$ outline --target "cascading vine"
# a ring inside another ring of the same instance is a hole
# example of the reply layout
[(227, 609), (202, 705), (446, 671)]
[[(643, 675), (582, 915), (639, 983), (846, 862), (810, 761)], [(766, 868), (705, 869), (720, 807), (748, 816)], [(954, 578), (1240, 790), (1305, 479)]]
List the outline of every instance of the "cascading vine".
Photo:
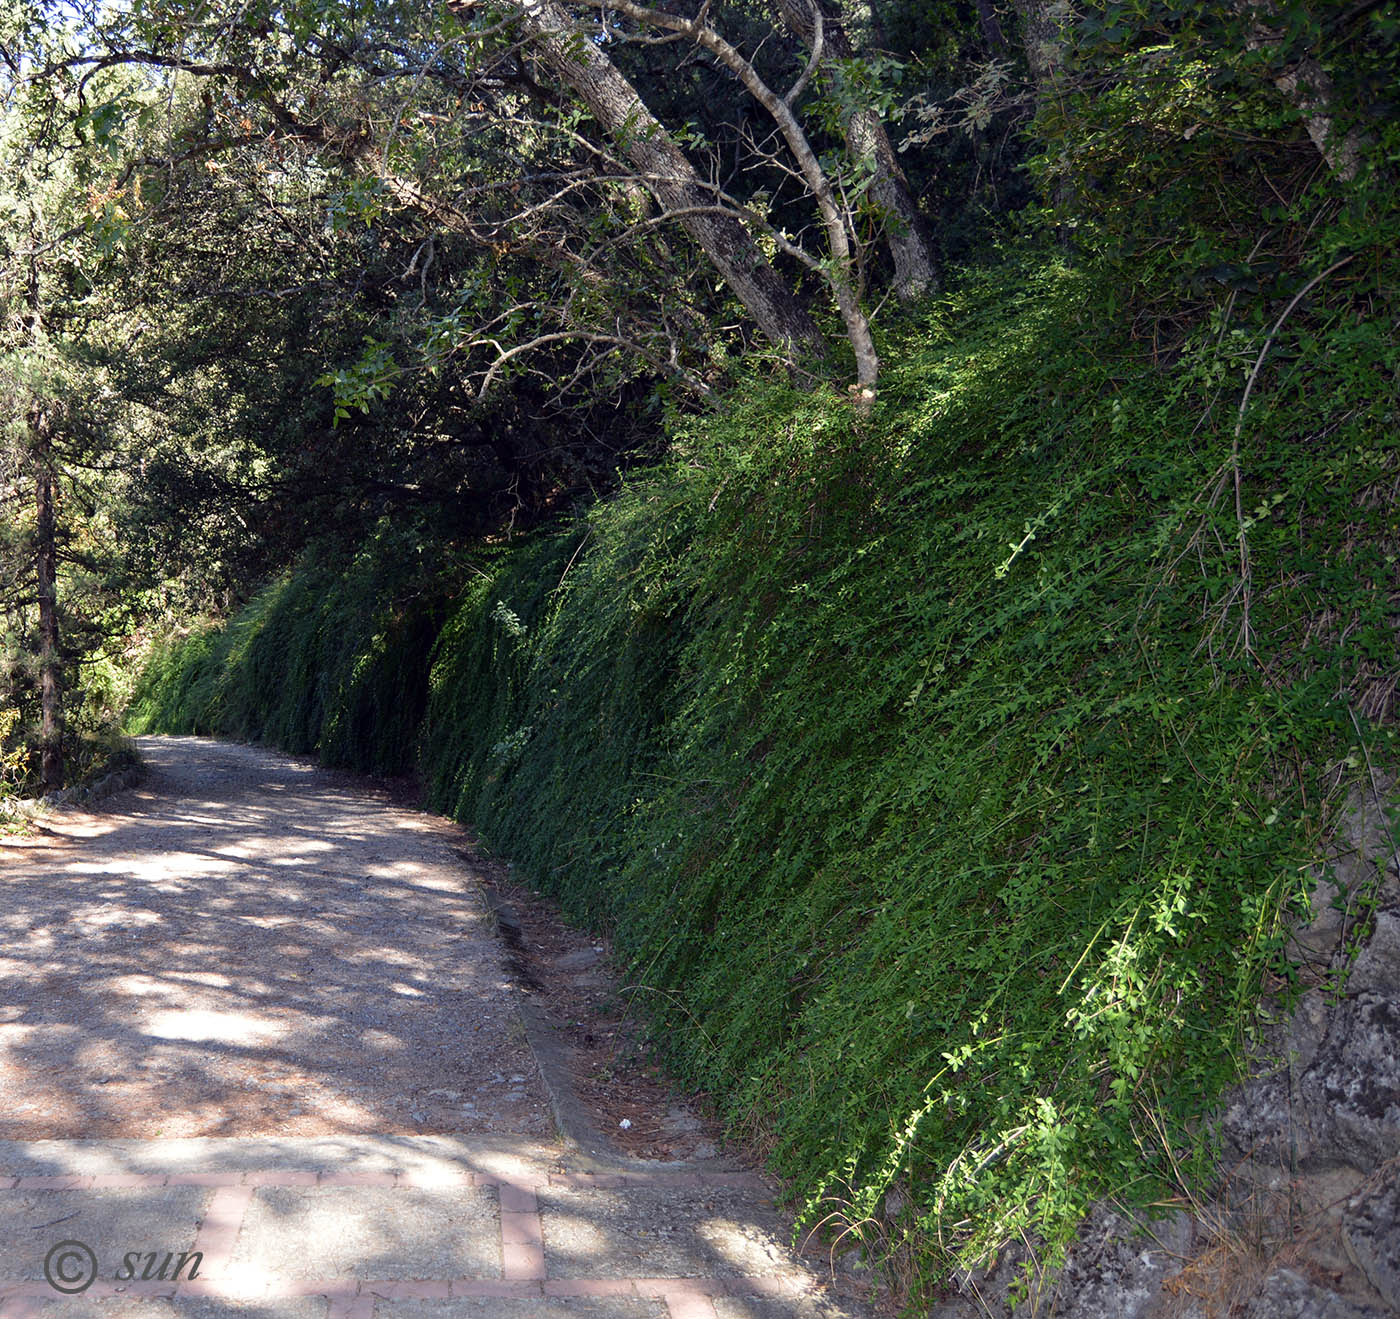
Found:
[(1396, 258), (1373, 249), (1328, 296), (1293, 313), (1254, 383), (1243, 423), (1212, 326), (1187, 343), (1169, 369), (1141, 359), (1097, 304), (1102, 290), (1086, 273), (1026, 264), (966, 286), (939, 307), (936, 329), (893, 346), (885, 389), (868, 417), (834, 395), (757, 381), (742, 399), (676, 429), (673, 456), (562, 530), (480, 550), (464, 578), (443, 559), (417, 630), (393, 611), (396, 547), (387, 540), (350, 573), (307, 569), (275, 584), (224, 629), (190, 638), (150, 665), (133, 709), (140, 727), (255, 734), (371, 769), (416, 750), (429, 804), (466, 822), (578, 918), (612, 931), (666, 1058), (685, 1082), (709, 1088), (729, 1121), (760, 1142), (805, 1205), (804, 1222), (847, 1225), (879, 1255), (904, 1258), (913, 1296), (927, 1299), (950, 1270), (1025, 1232), (1053, 1245), (1098, 1196), (1147, 1203), (1207, 1168), (1206, 1105), (1233, 1080), (1264, 980), (1288, 976), (1282, 932), (1350, 764), (1393, 762), (1397, 666), (1393, 630), (1397, 453), (1387, 318)]

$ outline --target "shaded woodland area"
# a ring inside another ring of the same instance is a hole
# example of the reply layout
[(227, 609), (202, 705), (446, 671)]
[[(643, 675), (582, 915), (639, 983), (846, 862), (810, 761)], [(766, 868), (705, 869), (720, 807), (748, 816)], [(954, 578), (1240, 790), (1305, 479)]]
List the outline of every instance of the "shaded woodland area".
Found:
[(789, 1176), (807, 1224), (834, 1222), (924, 1300), (1011, 1239), (1061, 1242), (1096, 1197), (1170, 1198), (1209, 1174), (1204, 1109), (1236, 1077), (1263, 987), (1290, 983), (1285, 930), (1350, 782), (1394, 765), (1398, 622), (1400, 10), (1374, 1), (771, 0), (450, 0), (448, 4), (131, 0), (120, 5), (9, 3), (2, 12), (0, 435), (0, 794), (33, 796), (100, 771), (128, 728), (261, 739), (361, 771), (419, 775), (431, 806), (462, 821), (629, 957), (668, 1060)]
[(667, 418), (721, 405), (739, 370), (770, 369), (867, 406), (879, 386), (880, 341), (954, 270), (1005, 260), (1005, 244), (1045, 244), (1096, 268), (1149, 357), (1167, 363), (1189, 330), (1214, 315), (1249, 324), (1330, 263), (1317, 227), (1343, 210), (1362, 228), (1388, 220), (1395, 24), (1390, 5), (1156, 4), (887, 4), (844, 11), (799, 0), (757, 6), (651, 7), (528, 5), (7, 5), (4, 20), (4, 665), (9, 751), (30, 750), (8, 773), (52, 790), (65, 779), (59, 751), (112, 717), (113, 657), (150, 621), (221, 607), (314, 542), (351, 546), (382, 518), (439, 545), (521, 530), (610, 490), (622, 468), (665, 452)]

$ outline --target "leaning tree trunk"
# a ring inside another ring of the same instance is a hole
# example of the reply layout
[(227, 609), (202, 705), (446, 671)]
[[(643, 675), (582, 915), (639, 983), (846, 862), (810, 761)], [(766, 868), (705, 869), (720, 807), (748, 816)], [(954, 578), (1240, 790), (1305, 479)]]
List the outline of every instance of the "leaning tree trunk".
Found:
[(839, 203), (822, 163), (792, 109), (801, 85), (782, 98), (767, 84), (752, 63), (703, 21), (704, 13), (697, 19), (686, 19), (627, 0), (605, 0), (618, 12), (645, 24), (684, 33), (726, 65), (772, 117), (797, 166), (822, 219), (830, 256), (823, 274), (839, 310), (855, 359), (858, 381), (851, 387), (858, 409), (865, 412), (873, 401), (879, 363), (871, 329), (854, 280), (854, 263), (846, 214)]
[(41, 780), (45, 792), (58, 791), (64, 785), (63, 736), (64, 728), (56, 584), (57, 556), (55, 484), (52, 462), (52, 441), (47, 413), (39, 406), (32, 415), (33, 455), (36, 477), (36, 504), (35, 555), (39, 620), (41, 711)]
[[(895, 267), (895, 295), (902, 301), (911, 301), (938, 285), (937, 264), (930, 230), (915, 201), (878, 113), (871, 108), (854, 111), (846, 125), (847, 146), (852, 159), (871, 170), (870, 194), (885, 217), (885, 240)], [(795, 36), (810, 47), (817, 37), (813, 6), (822, 0), (773, 0), (784, 23)], [(824, 58), (850, 61), (855, 53), (838, 10), (833, 6), (823, 6), (821, 40)]]
[(515, 9), (556, 75), (575, 93), (618, 146), (649, 189), (707, 255), (767, 339), (792, 359), (808, 354), (827, 355), (827, 345), (819, 329), (737, 218), (723, 210), (684, 154), (641, 99), (634, 88), (596, 44), (580, 36), (558, 0), (515, 0)]
[(1307, 56), (1275, 79), (1275, 85), (1295, 104), (1302, 115), (1310, 138), (1334, 175), (1346, 182), (1355, 181), (1361, 165), (1361, 146), (1357, 134), (1338, 128), (1332, 109), (1335, 98), (1331, 79), (1316, 60)]

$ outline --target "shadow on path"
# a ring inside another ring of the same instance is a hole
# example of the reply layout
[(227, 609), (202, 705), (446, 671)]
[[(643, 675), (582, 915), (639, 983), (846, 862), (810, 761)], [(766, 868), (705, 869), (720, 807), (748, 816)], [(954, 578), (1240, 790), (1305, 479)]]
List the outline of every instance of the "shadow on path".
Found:
[(547, 1103), (514, 1017), (507, 969), (475, 883), (458, 853), (464, 837), (453, 824), (345, 788), (337, 776), (269, 750), (192, 738), (142, 738), (138, 745), (152, 772), (143, 788), (112, 799), (100, 815), (58, 815), (52, 829), (66, 839), (44, 848), (0, 847), (0, 1139), (488, 1131), (549, 1134)]

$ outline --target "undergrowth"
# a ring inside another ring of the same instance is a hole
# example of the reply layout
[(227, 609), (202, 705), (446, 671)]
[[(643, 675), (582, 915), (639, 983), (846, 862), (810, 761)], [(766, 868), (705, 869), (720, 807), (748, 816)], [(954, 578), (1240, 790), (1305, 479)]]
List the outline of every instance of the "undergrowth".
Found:
[(204, 623), (158, 647), (149, 656), (127, 713), (130, 732), (219, 733), (247, 740), (267, 742), (297, 753), (316, 752), (326, 764), (383, 774), (403, 774), (414, 768), (419, 726), (427, 700), (426, 677), (431, 650), (446, 612), (449, 592), (438, 553), (410, 534), (385, 527), (346, 562), (337, 552), (313, 554), (265, 588), (226, 625)]
[(376, 550), (346, 575), (324, 566), (276, 582), (226, 628), (189, 637), (149, 668), (134, 708), (138, 727), (234, 732), (370, 768), (407, 761), (415, 732), (430, 805), (466, 821), (583, 920), (613, 930), (670, 1064), (687, 1083), (709, 1087), (732, 1124), (761, 1140), (800, 1198), (803, 1225), (846, 1230), (900, 1269), (911, 1300), (927, 1302), (950, 1275), (1018, 1237), (1052, 1252), (1096, 1197), (1152, 1203), (1178, 1178), (1210, 1175), (1210, 1105), (1237, 1074), (1262, 986), (1287, 980), (1282, 931), (1358, 745), (1387, 757), (1395, 700), (1397, 418), (1393, 255), (1370, 249), (1295, 312), (1259, 358), (1279, 303), (1247, 309), (1232, 296), (1165, 369), (1107, 323), (1092, 280), (1051, 263), (970, 281), (882, 352), (889, 365), (873, 415), (862, 421), (839, 396), (757, 381), (742, 399), (677, 429), (674, 457), (565, 531), (481, 553), (425, 666), (427, 626), (396, 624), (387, 598), (371, 591)]

